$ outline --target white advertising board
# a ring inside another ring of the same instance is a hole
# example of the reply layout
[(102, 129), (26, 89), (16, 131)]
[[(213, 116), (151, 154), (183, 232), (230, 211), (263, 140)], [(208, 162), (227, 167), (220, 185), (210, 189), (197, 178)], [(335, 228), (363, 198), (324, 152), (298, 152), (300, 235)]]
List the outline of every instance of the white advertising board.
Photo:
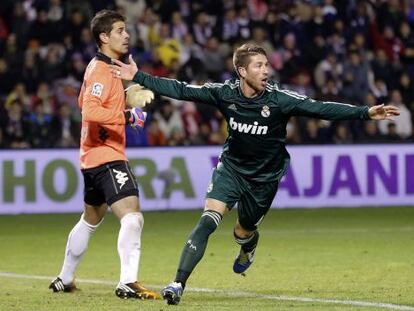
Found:
[[(321, 146), (290, 146), (289, 150), (292, 159), (288, 174), (282, 179), (273, 207), (346, 207), (400, 205), (414, 206), (414, 145), (409, 144), (401, 145)], [(81, 212), (83, 204), (83, 182), (78, 163), (78, 150), (70, 149), (54, 150), (0, 150), (0, 214)], [(213, 168), (221, 151), (221, 147), (180, 147), (178, 148), (129, 148), (127, 152), (130, 164), (138, 179), (140, 186), (140, 199), (143, 210), (187, 209), (200, 208), (204, 205), (204, 198)], [(169, 177), (171, 182), (165, 182)]]

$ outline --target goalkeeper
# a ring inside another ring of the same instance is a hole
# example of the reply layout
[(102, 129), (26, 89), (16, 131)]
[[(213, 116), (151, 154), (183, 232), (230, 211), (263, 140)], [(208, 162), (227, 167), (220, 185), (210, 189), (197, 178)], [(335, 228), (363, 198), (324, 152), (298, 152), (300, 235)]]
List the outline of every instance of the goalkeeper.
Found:
[[(80, 219), (69, 234), (62, 268), (58, 277), (52, 281), (49, 287), (54, 292), (71, 292), (77, 289), (74, 282), (76, 270), (88, 246), (88, 242), (101, 223), (109, 206), (120, 221), (120, 229), (118, 235), (118, 252), (120, 259), (120, 280), (114, 292), (120, 298), (160, 299), (159, 294), (144, 287), (137, 279), (141, 249), (141, 237), (144, 221), (140, 208), (136, 179), (130, 168), (125, 155), (125, 124), (129, 125), (139, 130), (144, 126), (145, 115), (140, 108), (125, 109), (125, 95), (121, 81), (112, 77), (109, 67), (112, 58), (119, 59), (127, 53), (129, 36), (126, 30), (124, 17), (115, 11), (104, 10), (97, 13), (91, 22), (91, 30), (99, 49), (95, 58), (91, 60), (86, 70), (78, 101), (82, 112), (82, 123), (80, 155), (80, 165), (84, 180), (84, 211)], [(149, 92), (143, 93), (145, 101), (141, 99), (134, 103), (141, 90), (134, 87), (128, 91), (129, 104), (142, 106), (150, 99)]]
[(234, 239), (241, 247), (233, 265), (233, 272), (244, 273), (253, 262), (259, 238), (258, 226), (265, 216), (276, 194), (280, 180), (288, 168), (289, 156), (285, 146), (286, 126), (290, 116), (305, 116), (333, 120), (379, 120), (390, 119), (399, 114), (398, 107), (379, 105), (370, 108), (366, 106), (360, 107), (339, 103), (317, 101), (280, 87), (279, 83), (268, 80), (268, 60), (265, 52), (259, 45), (245, 44), (238, 48), (233, 54), (233, 64), (239, 78), (223, 83), (208, 83), (200, 87), (168, 79), (154, 77), (139, 71), (136, 64), (131, 57), (128, 65), (115, 60), (112, 69), (113, 76), (139, 83), (157, 93), (177, 99), (203, 102), (217, 107), (227, 120), (229, 133), (217, 166), (214, 171), (207, 192), (204, 211), (199, 221), (189, 236), (182, 252), (174, 282), (166, 286), (162, 291), (163, 298), (170, 304), (178, 304), (185, 288), (188, 278), (204, 254), (209, 236), (215, 231), (225, 213), (232, 209), (237, 203), (238, 217), (234, 229)]

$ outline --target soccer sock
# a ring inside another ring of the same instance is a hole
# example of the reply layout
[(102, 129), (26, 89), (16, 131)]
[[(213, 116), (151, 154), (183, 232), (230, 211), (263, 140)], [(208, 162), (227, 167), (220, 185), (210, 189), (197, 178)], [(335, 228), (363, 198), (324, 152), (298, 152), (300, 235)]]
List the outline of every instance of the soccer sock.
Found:
[(84, 214), (82, 214), (80, 219), (69, 234), (66, 247), (64, 262), (59, 276), (64, 284), (69, 285), (73, 280), (76, 269), (80, 262), (83, 255), (87, 249), (89, 240), (92, 235), (96, 230), (101, 223), (102, 223), (103, 219), (96, 225), (92, 225), (88, 223), (84, 220)]
[(132, 283), (137, 281), (141, 249), (141, 234), (144, 223), (144, 219), (141, 212), (127, 213), (120, 221), (121, 227), (119, 232), (117, 248), (120, 259), (121, 268), (120, 269), (120, 282), (124, 284)]
[(259, 235), (259, 233), (256, 229), (250, 237), (245, 238), (241, 238), (237, 236), (235, 232), (234, 233), (235, 240), (237, 244), (241, 245), (242, 250), (245, 252), (249, 252), (253, 251), (256, 247), (258, 243)]
[(203, 256), (208, 242), (209, 235), (215, 231), (222, 218), (221, 214), (212, 210), (205, 210), (203, 213), (197, 225), (189, 236), (182, 252), (175, 280), (175, 282), (180, 282), (184, 288), (187, 280), (195, 267)]

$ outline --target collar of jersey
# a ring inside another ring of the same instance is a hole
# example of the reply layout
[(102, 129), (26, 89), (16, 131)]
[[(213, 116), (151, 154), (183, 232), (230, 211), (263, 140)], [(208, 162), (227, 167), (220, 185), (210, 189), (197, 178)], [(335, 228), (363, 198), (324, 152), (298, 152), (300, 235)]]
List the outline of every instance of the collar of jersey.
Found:
[(240, 83), (238, 87), (237, 86), (240, 96), (241, 96), (245, 99), (247, 100), (254, 101), (261, 98), (265, 93), (266, 91), (266, 89), (261, 92), (261, 93), (254, 97), (246, 97), (243, 93), (241, 89), (241, 80)]
[(266, 91), (266, 90), (261, 91), (257, 96), (253, 97), (246, 97), (248, 96), (244, 95), (242, 89), (241, 91), (241, 87), (240, 84), (237, 88), (239, 89), (239, 92), (240, 96), (244, 98), (245, 99), (255, 101), (257, 99), (261, 98)]
[(104, 62), (108, 64), (112, 64), (111, 58), (101, 52), (97, 52), (95, 58), (96, 56), (96, 59)]

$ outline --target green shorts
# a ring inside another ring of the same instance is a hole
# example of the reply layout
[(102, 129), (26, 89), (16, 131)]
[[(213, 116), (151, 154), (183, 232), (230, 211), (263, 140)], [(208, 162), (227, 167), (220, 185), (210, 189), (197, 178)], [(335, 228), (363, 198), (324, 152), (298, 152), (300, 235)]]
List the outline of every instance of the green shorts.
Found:
[(208, 187), (206, 197), (226, 203), (227, 207), (231, 209), (237, 204), (239, 222), (243, 228), (250, 231), (254, 231), (263, 219), (270, 207), (277, 192), (279, 181), (263, 183), (249, 181), (233, 170), (226, 167), (220, 162), (213, 172), (212, 179)]

